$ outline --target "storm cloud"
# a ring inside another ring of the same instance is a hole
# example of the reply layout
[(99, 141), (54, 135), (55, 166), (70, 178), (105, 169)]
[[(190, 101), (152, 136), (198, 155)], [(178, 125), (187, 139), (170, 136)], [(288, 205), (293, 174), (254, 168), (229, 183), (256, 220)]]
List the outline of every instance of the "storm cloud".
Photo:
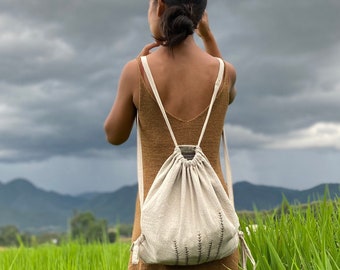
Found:
[[(136, 57), (144, 45), (152, 41), (147, 21), (148, 1), (86, 0), (43, 0), (0, 0), (0, 179), (5, 182), (15, 177), (27, 177), (44, 188), (73, 193), (89, 190), (111, 190), (123, 185), (136, 182), (135, 163), (135, 130), (125, 145), (115, 148), (106, 143), (102, 125), (113, 102), (121, 70), (126, 62)], [(243, 1), (213, 0), (208, 3), (209, 19), (224, 58), (232, 63), (237, 71), (237, 98), (230, 108), (226, 121), (235, 181), (246, 179), (253, 182), (300, 188), (326, 181), (340, 181), (340, 171), (338, 167), (340, 160), (340, 115), (338, 111), (340, 100), (340, 36), (339, 23), (340, 3), (332, 0), (271, 1), (267, 0)]]

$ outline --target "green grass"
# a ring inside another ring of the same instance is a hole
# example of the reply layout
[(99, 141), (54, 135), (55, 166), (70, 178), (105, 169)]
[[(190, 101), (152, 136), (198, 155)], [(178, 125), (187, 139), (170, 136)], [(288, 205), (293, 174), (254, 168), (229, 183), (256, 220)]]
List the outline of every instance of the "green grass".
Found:
[[(318, 203), (313, 203), (302, 206), (291, 206), (286, 203), (279, 209), (270, 213), (258, 213), (248, 216), (241, 216), (241, 227), (245, 234), (246, 239), (256, 261), (258, 270), (340, 270), (340, 200), (332, 201), (325, 200)], [(83, 244), (79, 242), (62, 243), (60, 246), (46, 245), (29, 248), (23, 246), (19, 248), (7, 249), (0, 252), (0, 270), (106, 270), (126, 270), (129, 258), (129, 244), (125, 243), (107, 244)], [(256, 230), (250, 229), (248, 234), (246, 228), (250, 224), (257, 224)]]
[[(250, 233), (246, 235), (247, 241), (257, 262), (258, 268), (262, 270), (269, 269), (282, 270), (286, 269), (297, 270), (340, 270), (340, 199), (334, 202), (324, 200), (324, 201), (301, 206), (290, 206), (286, 203), (283, 204), (282, 208), (270, 214), (256, 213), (256, 219), (257, 229), (253, 231), (250, 228)], [(241, 223), (244, 230), (248, 223), (245, 218)]]
[(50, 245), (46, 245), (30, 248), (21, 247), (14, 249), (10, 249), (0, 252), (0, 269), (3, 270), (86, 270), (112, 270), (127, 269), (127, 267), (129, 256), (129, 245), (125, 243), (107, 244), (83, 244), (76, 242), (70, 242), (60, 246)]

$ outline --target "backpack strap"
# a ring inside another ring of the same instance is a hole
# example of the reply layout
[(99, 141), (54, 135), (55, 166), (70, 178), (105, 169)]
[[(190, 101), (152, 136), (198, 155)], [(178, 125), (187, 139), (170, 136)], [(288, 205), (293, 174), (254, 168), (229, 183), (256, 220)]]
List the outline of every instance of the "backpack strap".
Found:
[[(147, 61), (147, 57), (146, 56), (142, 56), (141, 58), (142, 64), (148, 79), (153, 92), (167, 126), (175, 146), (178, 147), (178, 144), (173, 131), (172, 129), (165, 110), (160, 97), (150, 69)], [(218, 75), (216, 80), (213, 94), (211, 100), (206, 118), (199, 138), (197, 146), (199, 147), (203, 138), (207, 125), (209, 120), (213, 105), (220, 87), (223, 79), (224, 69), (224, 63), (222, 59), (218, 58), (220, 65)]]
[(223, 79), (224, 69), (224, 63), (222, 59), (218, 58), (220, 66), (219, 69), (218, 75), (215, 83), (214, 90), (209, 107), (205, 121), (202, 129), (201, 134), (198, 141), (197, 146), (199, 147), (201, 143), (206, 130), (207, 126), (211, 113), (213, 105), (217, 95), (219, 89), (221, 85)]
[(169, 130), (170, 134), (175, 146), (178, 147), (178, 144), (174, 134), (167, 116), (163, 105), (157, 90), (156, 84), (155, 83), (150, 69), (148, 64), (146, 56), (142, 56), (141, 59), (143, 66), (144, 70), (146, 74), (151, 87), (157, 102), (162, 113), (164, 119)]
[[(228, 192), (228, 197), (235, 209), (234, 202), (233, 185), (232, 176), (229, 157), (227, 143), (226, 133), (224, 127), (222, 133), (223, 148), (224, 154), (225, 168), (226, 180)], [(254, 270), (256, 269), (256, 263), (254, 258), (246, 242), (244, 237), (244, 233), (241, 231), (239, 231), (240, 248), (242, 256), (242, 269), (246, 270), (247, 268), (247, 258), (249, 259), (252, 265), (253, 269)]]
[(223, 147), (225, 166), (226, 181), (228, 192), (228, 196), (234, 208), (234, 201), (233, 184), (232, 177), (231, 168), (228, 150), (226, 134), (224, 127), (222, 131), (222, 137)]
[(144, 202), (144, 182), (143, 169), (142, 150), (140, 134), (140, 131), (139, 116), (137, 112), (136, 122), (137, 130), (137, 168), (138, 190), (139, 196), (140, 206), (141, 208)]

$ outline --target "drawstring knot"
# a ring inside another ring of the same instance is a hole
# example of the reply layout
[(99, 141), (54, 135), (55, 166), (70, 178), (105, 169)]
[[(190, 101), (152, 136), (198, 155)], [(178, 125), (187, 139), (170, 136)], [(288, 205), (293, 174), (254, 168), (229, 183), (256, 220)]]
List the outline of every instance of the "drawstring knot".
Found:
[(145, 239), (144, 236), (145, 235), (141, 235), (132, 243), (131, 248), (132, 256), (131, 261), (133, 265), (137, 265), (139, 262), (139, 250), (140, 246)]

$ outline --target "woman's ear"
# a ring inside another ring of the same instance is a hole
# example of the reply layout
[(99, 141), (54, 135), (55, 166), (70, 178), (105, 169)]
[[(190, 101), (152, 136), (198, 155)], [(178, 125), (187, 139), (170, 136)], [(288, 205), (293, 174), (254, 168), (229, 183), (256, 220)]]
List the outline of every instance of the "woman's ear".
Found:
[(158, 0), (157, 11), (158, 18), (159, 16), (160, 18), (163, 14), (165, 10), (165, 5), (164, 0)]

